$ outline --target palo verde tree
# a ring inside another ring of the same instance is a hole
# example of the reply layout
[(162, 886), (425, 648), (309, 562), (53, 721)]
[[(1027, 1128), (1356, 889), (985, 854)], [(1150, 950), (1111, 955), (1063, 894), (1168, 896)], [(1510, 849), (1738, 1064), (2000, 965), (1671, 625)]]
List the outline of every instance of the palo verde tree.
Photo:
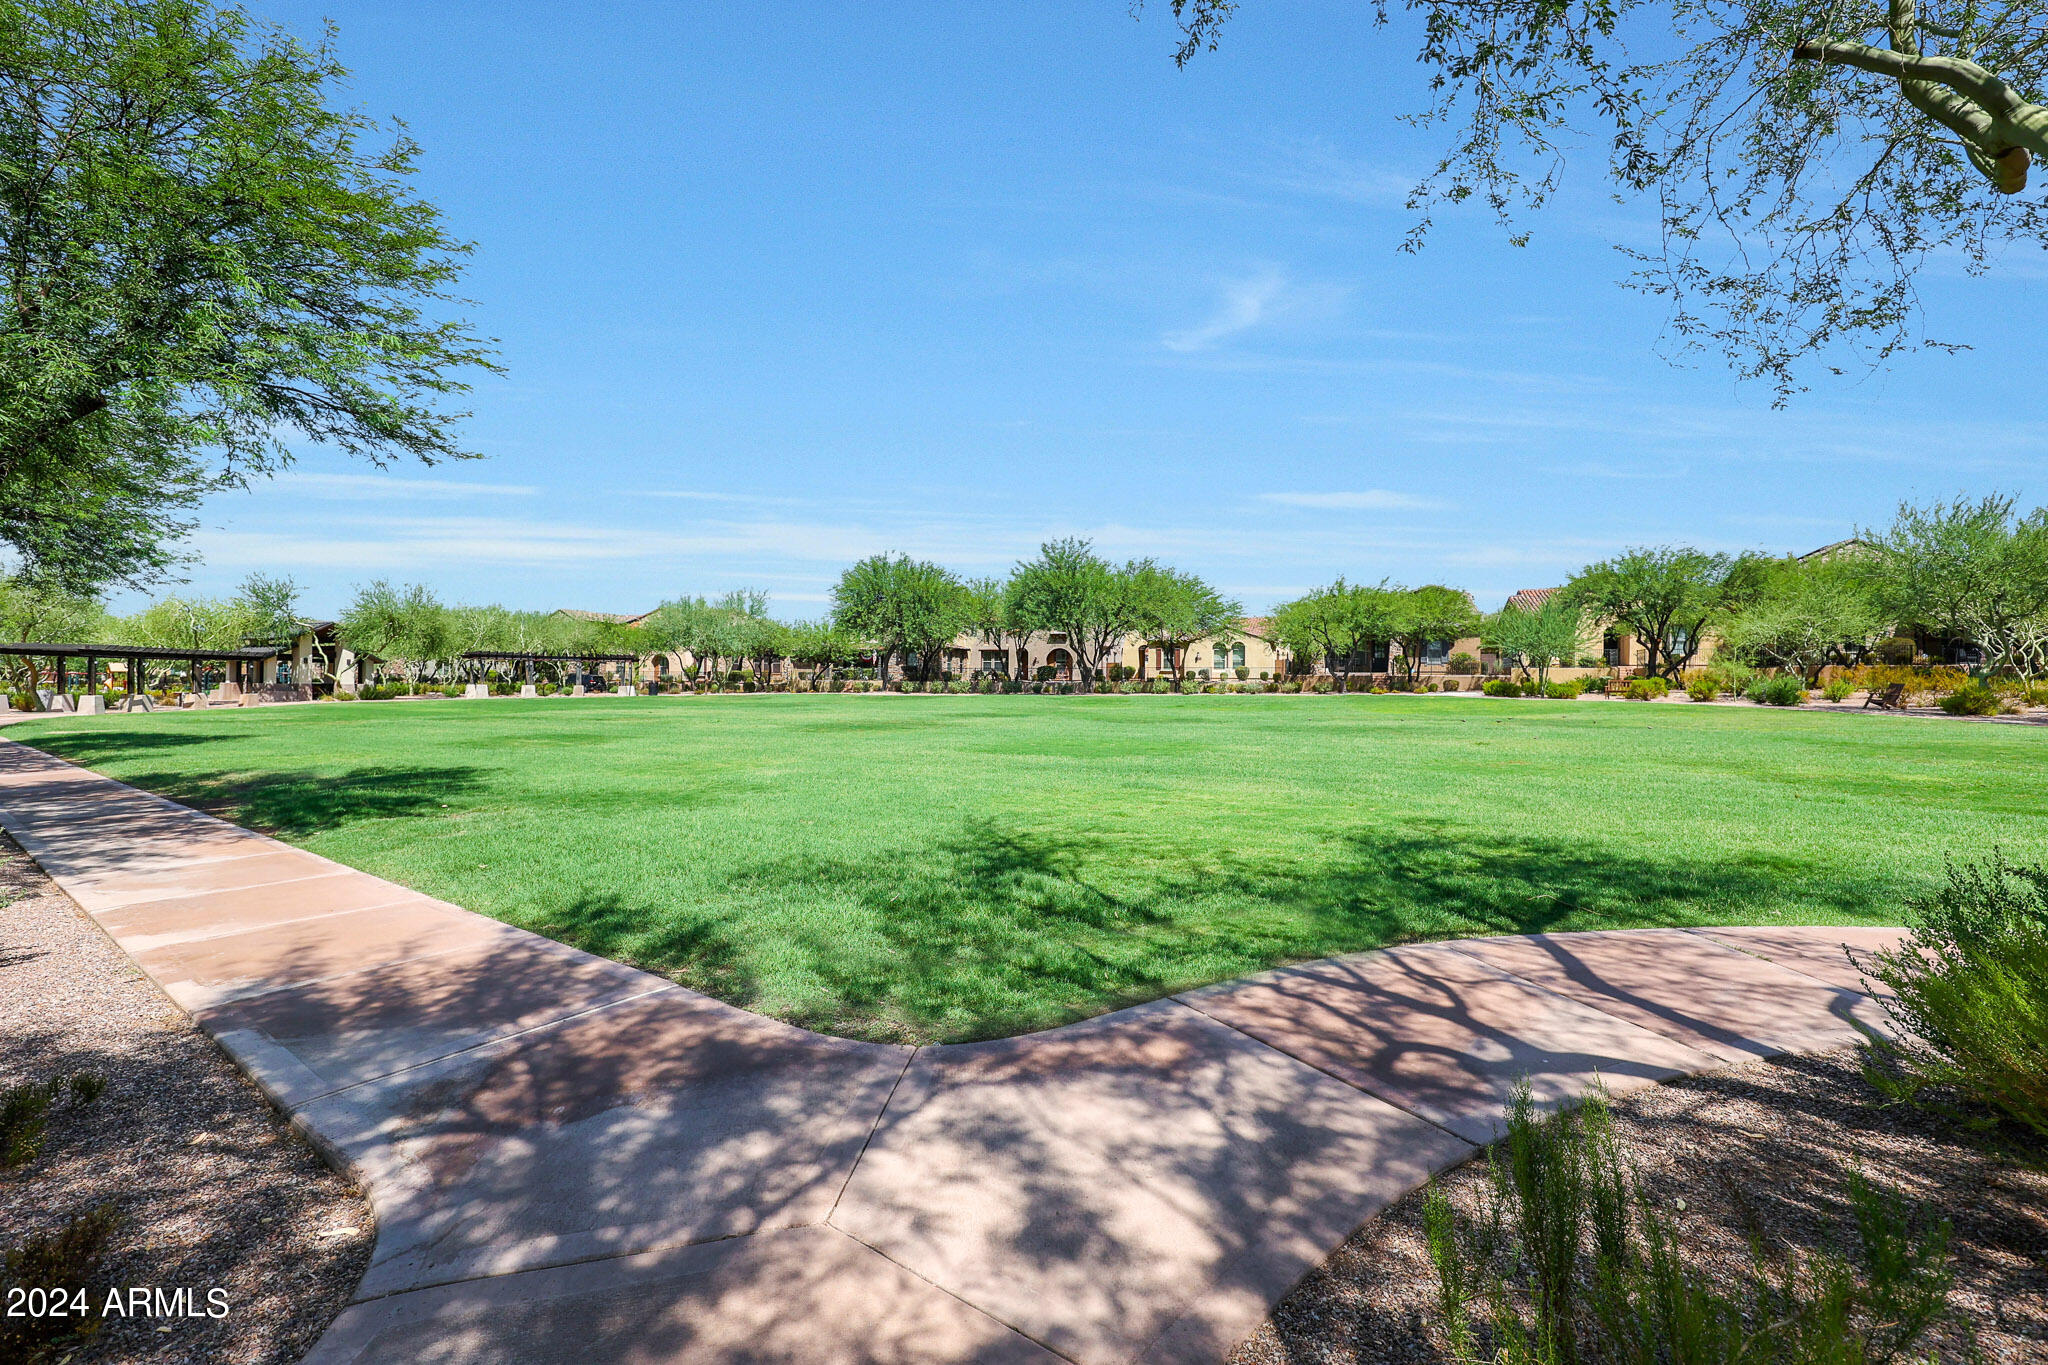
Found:
[[(1658, 246), (1628, 252), (1636, 267), (1626, 282), (1667, 300), (1677, 347), (1721, 351), (1741, 375), (1771, 382), (1783, 402), (1808, 360), (1839, 367), (1831, 352), (1857, 351), (1876, 364), (1904, 345), (1944, 343), (1917, 336), (1916, 274), (1932, 256), (1957, 255), (1973, 272), (1987, 269), (2005, 243), (2041, 244), (2048, 231), (2040, 194), (2026, 194), (2030, 160), (2048, 154), (2048, 9), (2018, 0), (1410, 0), (1378, 6), (1383, 24), (1405, 9), (1431, 93), (1416, 121), (1447, 130), (1447, 146), (1433, 173), (1412, 191), (1410, 249), (1421, 245), (1437, 208), (1477, 200), (1497, 215), (1518, 245), (1528, 238), (1519, 216), (1545, 204), (1575, 145), (1606, 145), (1608, 176), (1623, 192), (1653, 201), (1663, 226)], [(1239, 0), (1170, 0), (1183, 34), (1179, 63), (1212, 49)]]
[(1132, 584), (1139, 623), (1137, 633), (1143, 644), (1159, 650), (1173, 677), (1174, 691), (1179, 692), (1183, 685), (1186, 649), (1209, 638), (1225, 644), (1234, 643), (1242, 630), (1243, 607), (1238, 601), (1226, 597), (1197, 575), (1147, 562), (1139, 567)]
[(1461, 590), (1439, 585), (1429, 585), (1399, 592), (1395, 602), (1390, 638), (1399, 646), (1399, 665), (1412, 688), (1431, 642), (1452, 643), (1477, 631), (1481, 618), (1469, 595)]
[(1959, 498), (1923, 505), (1901, 504), (1890, 528), (1859, 532), (1866, 552), (1846, 561), (1869, 580), (1879, 609), (1898, 624), (1915, 626), (1950, 640), (1970, 640), (1982, 648), (1987, 666), (2032, 677), (2048, 670), (2048, 507), (2021, 516), (2010, 496), (1993, 494), (1977, 499)]
[(1276, 607), (1269, 623), (1274, 637), (1297, 660), (1309, 664), (1321, 659), (1336, 678), (1339, 691), (1348, 690), (1349, 676), (1356, 668), (1359, 656), (1390, 639), (1396, 624), (1394, 591), (1385, 585), (1352, 585), (1340, 577), (1334, 583)]
[(1009, 582), (1008, 596), (1011, 619), (1030, 631), (1063, 632), (1078, 664), (1084, 688), (1092, 689), (1110, 651), (1141, 628), (1142, 618), (1138, 585), (1150, 562), (1130, 562), (1117, 567), (1096, 553), (1088, 540), (1069, 538), (1042, 543), (1038, 556), (1017, 566)]
[(968, 627), (972, 612), (968, 596), (959, 580), (941, 566), (900, 555), (875, 555), (846, 569), (832, 592), (833, 619), (854, 636), (873, 642), (878, 654), (880, 679), (887, 683), (891, 657), (922, 661), (928, 674), (930, 660)]
[(382, 579), (357, 589), (338, 626), (342, 641), (357, 654), (397, 668), (412, 692), (417, 693), (421, 680), (448, 656), (452, 641), (447, 610), (426, 586), (415, 584), (394, 586)]
[(429, 462), (461, 455), (445, 400), (466, 390), (465, 372), (494, 368), (485, 341), (443, 315), (467, 245), (448, 234), (437, 211), (409, 188), (419, 150), (406, 136), (329, 102), (345, 73), (327, 42), (311, 47), (231, 6), (200, 0), (0, 0), (0, 538), (20, 556), (24, 572), (79, 584), (147, 581), (167, 567), (199, 496), (278, 468), (296, 436), (379, 461), (410, 456)]
[(1720, 626), (1720, 635), (1728, 650), (1756, 664), (1794, 669), (1812, 685), (1826, 664), (1857, 662), (1892, 632), (1894, 623), (1880, 605), (1866, 566), (1856, 558), (1839, 557), (1806, 561), (1792, 559), (1763, 563), (1756, 598)]
[(1483, 647), (1493, 650), (1511, 668), (1533, 674), (1539, 685), (1546, 684), (1549, 668), (1568, 664), (1582, 652), (1586, 621), (1581, 607), (1565, 593), (1554, 592), (1534, 607), (1522, 607), (1511, 602), (1485, 620), (1480, 636)]
[(1687, 547), (1635, 548), (1584, 569), (1559, 594), (1595, 619), (1627, 629), (1645, 650), (1647, 671), (1675, 679), (1697, 651), (1706, 631), (1749, 604), (1761, 589), (1764, 564), (1749, 556), (1737, 558)]

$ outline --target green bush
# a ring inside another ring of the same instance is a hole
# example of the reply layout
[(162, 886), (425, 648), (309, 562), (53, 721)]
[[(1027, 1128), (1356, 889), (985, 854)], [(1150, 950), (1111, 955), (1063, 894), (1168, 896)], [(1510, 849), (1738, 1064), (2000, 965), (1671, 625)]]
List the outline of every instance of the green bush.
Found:
[(1551, 699), (1572, 700), (1580, 696), (1584, 689), (1583, 684), (1577, 680), (1561, 680), (1547, 683), (1543, 687), (1543, 695)]
[(1716, 700), (1721, 694), (1722, 689), (1718, 678), (1700, 674), (1688, 680), (1685, 686), (1686, 695), (1694, 702), (1708, 702)]
[(1460, 651), (1451, 655), (1446, 666), (1447, 672), (1457, 675), (1472, 675), (1478, 673), (1481, 662), (1469, 652)]
[(0, 1169), (21, 1166), (33, 1160), (39, 1152), (46, 1127), (48, 1112), (56, 1095), (56, 1087), (46, 1083), (32, 1082), (15, 1085), (0, 1091)]
[(1995, 692), (1980, 682), (1973, 681), (1941, 698), (1938, 704), (1942, 710), (1951, 715), (1990, 716), (2001, 714), (2005, 709), (2004, 704)]
[[(1869, 978), (1886, 989), (1877, 995), (1898, 1036), (1872, 1036), (1866, 1048), (1867, 1074), (1878, 1087), (1897, 1098), (1933, 1102), (1932, 1091), (1948, 1091), (1983, 1113), (2005, 1119), (2035, 1164), (2048, 1164), (2048, 865), (2013, 866), (1995, 849), (1987, 865), (1947, 866), (1945, 883), (1932, 897), (1909, 906), (1910, 934), (1897, 949), (1876, 952), (1862, 965)], [(1981, 1130), (1991, 1128), (1990, 1119), (1957, 1115)]]
[(1661, 1202), (1645, 1194), (1614, 1132), (1605, 1098), (1597, 1089), (1579, 1111), (1539, 1120), (1525, 1082), (1510, 1101), (1506, 1135), (1487, 1153), (1490, 1193), (1477, 1219), (1462, 1219), (1433, 1181), (1424, 1195), (1426, 1245), (1437, 1274), (1437, 1310), (1454, 1359), (1462, 1365), (1572, 1365), (1584, 1361), (1708, 1365), (1861, 1365), (1903, 1358), (1933, 1328), (1951, 1319), (1948, 1222), (1918, 1218), (1851, 1169), (1844, 1180), (1858, 1236), (1855, 1261), (1820, 1254), (1772, 1259), (1759, 1240), (1745, 1274), (1731, 1275), (1690, 1264), (1680, 1231)]
[(1662, 699), (1670, 694), (1670, 684), (1665, 678), (1652, 676), (1629, 679), (1622, 694), (1628, 699), (1642, 701)]
[(1855, 683), (1845, 678), (1837, 678), (1829, 681), (1822, 687), (1821, 692), (1824, 699), (1832, 703), (1844, 702), (1855, 690)]
[(1524, 689), (1520, 683), (1510, 679), (1489, 679), (1483, 685), (1484, 694), (1491, 697), (1519, 697), (1524, 695)]
[(1750, 684), (1745, 694), (1749, 700), (1760, 704), (1783, 707), (1801, 705), (1807, 696), (1803, 679), (1791, 673), (1769, 677), (1759, 678)]
[[(97, 1278), (108, 1244), (121, 1218), (111, 1204), (103, 1204), (69, 1219), (58, 1231), (29, 1238), (0, 1257), (0, 1302), (40, 1290), (47, 1294), (61, 1291), (68, 1297), (82, 1294)], [(47, 1359), (48, 1349), (66, 1341), (92, 1337), (100, 1326), (104, 1296), (84, 1292), (84, 1313), (61, 1315), (0, 1315), (0, 1360), (30, 1362)]]

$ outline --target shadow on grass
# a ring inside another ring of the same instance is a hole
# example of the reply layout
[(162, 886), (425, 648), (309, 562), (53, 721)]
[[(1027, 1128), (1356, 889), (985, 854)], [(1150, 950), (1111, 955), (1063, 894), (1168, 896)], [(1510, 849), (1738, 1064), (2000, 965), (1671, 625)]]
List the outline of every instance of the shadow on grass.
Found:
[[(376, 765), (329, 772), (299, 771), (240, 772), (229, 770), (128, 772), (121, 781), (254, 830), (288, 839), (320, 834), (366, 821), (435, 814), (482, 789), (481, 769), (465, 765)], [(64, 756), (82, 762), (92, 762), (71, 753)]]
[[(1856, 918), (1888, 903), (1884, 884), (1818, 876), (1807, 865), (1773, 857), (1659, 858), (1561, 838), (1512, 840), (1429, 824), (1354, 833), (1317, 862), (1218, 855), (1202, 866), (1145, 863), (1127, 840), (1048, 833), (980, 822), (928, 852), (852, 860), (795, 857), (738, 870), (715, 903), (684, 927), (650, 931), (649, 918), (618, 902), (568, 907), (534, 927), (593, 952), (622, 957), (735, 1003), (764, 1009), (821, 1031), (888, 1042), (970, 1041), (1034, 1030), (1271, 967), (1410, 941), (1590, 929), (1772, 922), (1796, 907), (1795, 919)], [(820, 989), (803, 1004), (758, 995), (777, 955), (796, 961)], [(845, 908), (766, 922), (746, 913), (750, 903)]]

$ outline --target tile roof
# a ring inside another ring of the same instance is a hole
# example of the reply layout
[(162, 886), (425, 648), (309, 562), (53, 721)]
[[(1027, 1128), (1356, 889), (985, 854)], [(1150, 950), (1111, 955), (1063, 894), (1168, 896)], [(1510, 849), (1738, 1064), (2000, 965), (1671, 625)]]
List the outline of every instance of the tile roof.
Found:
[(1531, 611), (1539, 609), (1554, 595), (1561, 589), (1555, 587), (1518, 590), (1507, 598), (1504, 608), (1513, 608), (1519, 611)]

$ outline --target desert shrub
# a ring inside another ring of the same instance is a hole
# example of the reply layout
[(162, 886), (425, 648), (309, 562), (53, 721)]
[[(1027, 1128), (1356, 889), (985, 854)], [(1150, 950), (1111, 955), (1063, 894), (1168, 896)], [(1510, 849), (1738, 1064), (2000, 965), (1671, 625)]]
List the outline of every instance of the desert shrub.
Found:
[(86, 1291), (98, 1274), (108, 1243), (120, 1220), (112, 1204), (103, 1204), (69, 1219), (58, 1231), (34, 1236), (0, 1256), (0, 1300), (11, 1302), (20, 1297), (63, 1294), (67, 1300), (76, 1300), (77, 1311), (64, 1314), (0, 1316), (0, 1360), (29, 1362), (47, 1358), (47, 1349), (69, 1340), (91, 1337), (100, 1326), (103, 1297)]
[(1258, 677), (1261, 682), (1266, 682), (1271, 680), (1271, 672), (1263, 670), (1259, 672)]
[(1693, 702), (1709, 702), (1717, 699), (1721, 694), (1722, 688), (1718, 678), (1706, 675), (1697, 675), (1687, 680), (1685, 687), (1686, 694)]
[(1544, 685), (1542, 690), (1545, 697), (1552, 699), (1569, 700), (1576, 699), (1583, 690), (1582, 684), (1576, 680), (1551, 681)]
[(46, 1127), (48, 1112), (55, 1097), (55, 1087), (46, 1083), (32, 1082), (12, 1086), (0, 1092), (0, 1168), (18, 1167), (32, 1161), (39, 1152)]
[(1854, 683), (1845, 678), (1835, 677), (1824, 684), (1821, 690), (1822, 697), (1829, 702), (1839, 703), (1846, 700), (1855, 690)]
[(1236, 666), (1232, 671), (1235, 678), (1240, 681), (1247, 680), (1250, 675), (1250, 671), (1248, 667), (1242, 666)]
[(1909, 695), (1941, 697), (1952, 693), (1970, 684), (1971, 679), (1965, 670), (1948, 666), (1926, 667), (1911, 667), (1877, 664), (1859, 667), (1850, 675), (1859, 688), (1875, 691), (1894, 685), (1901, 685)]
[(1661, 699), (1669, 695), (1670, 685), (1668, 681), (1660, 677), (1641, 677), (1628, 680), (1622, 694), (1629, 700), (1645, 701)]
[(1459, 651), (1451, 655), (1447, 662), (1447, 672), (1458, 675), (1472, 675), (1479, 673), (1480, 661), (1469, 652)]
[(1973, 682), (1941, 698), (1938, 704), (1943, 711), (1955, 716), (1994, 716), (2002, 713), (2006, 707), (1998, 695), (1982, 683)]
[[(1886, 989), (1877, 995), (1898, 1036), (1871, 1036), (1866, 1047), (1866, 1071), (1873, 1083), (1893, 1097), (1936, 1104), (1935, 1092), (1948, 1091), (1984, 1115), (2002, 1118), (2037, 1165), (2048, 1161), (2048, 865), (2013, 866), (1995, 849), (1987, 865), (1947, 865), (1945, 883), (1933, 896), (1908, 906), (1909, 937), (1896, 949), (1876, 952), (1861, 964), (1870, 979)], [(1981, 1131), (1992, 1128), (1990, 1117), (1957, 1115)]]
[(1755, 679), (1744, 694), (1750, 700), (1760, 704), (1785, 707), (1800, 705), (1805, 699), (1806, 693), (1803, 678), (1790, 674)]
[(1489, 679), (1483, 685), (1483, 690), (1486, 695), (1492, 697), (1519, 697), (1523, 695), (1523, 689), (1520, 683), (1510, 679)]
[(1851, 1169), (1844, 1180), (1857, 1235), (1854, 1261), (1821, 1253), (1770, 1257), (1759, 1239), (1745, 1274), (1721, 1275), (1688, 1264), (1685, 1243), (1670, 1213), (1644, 1191), (1613, 1130), (1605, 1097), (1596, 1090), (1578, 1111), (1539, 1120), (1525, 1082), (1510, 1101), (1506, 1134), (1487, 1154), (1490, 1189), (1477, 1219), (1461, 1218), (1433, 1182), (1425, 1193), (1425, 1234), (1437, 1278), (1437, 1312), (1454, 1359), (1464, 1365), (1572, 1365), (1585, 1360), (1693, 1365), (1846, 1365), (1904, 1359), (1932, 1328), (1950, 1319), (1949, 1223), (1918, 1216)]
[(1041, 683), (1053, 681), (1057, 676), (1057, 667), (1048, 664), (1039, 666), (1034, 670), (1033, 679)]

